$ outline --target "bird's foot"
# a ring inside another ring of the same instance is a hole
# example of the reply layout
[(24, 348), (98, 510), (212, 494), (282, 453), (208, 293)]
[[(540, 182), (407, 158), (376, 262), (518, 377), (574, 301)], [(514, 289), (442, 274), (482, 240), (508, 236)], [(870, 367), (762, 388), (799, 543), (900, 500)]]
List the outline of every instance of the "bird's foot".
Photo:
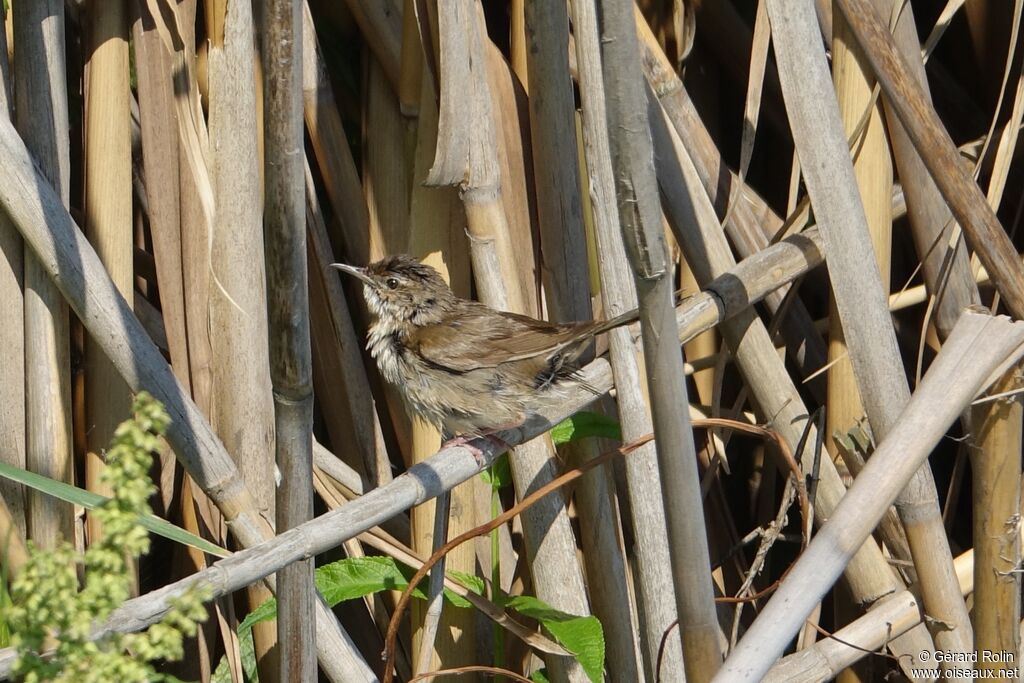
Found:
[(488, 432), (481, 434), (470, 434), (458, 435), (446, 441), (442, 444), (442, 448), (455, 447), (460, 446), (466, 448), (473, 456), (477, 463), (481, 468), (487, 465), (487, 459), (483, 451), (471, 442), (477, 438), (484, 438), (491, 442), (500, 452), (509, 450), (513, 447), (492, 432)]

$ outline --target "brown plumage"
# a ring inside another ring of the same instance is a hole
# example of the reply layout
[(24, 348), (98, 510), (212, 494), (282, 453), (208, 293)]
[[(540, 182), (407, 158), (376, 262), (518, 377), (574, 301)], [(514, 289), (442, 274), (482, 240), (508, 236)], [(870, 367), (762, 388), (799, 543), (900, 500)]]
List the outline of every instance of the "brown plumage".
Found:
[(453, 435), (474, 435), (519, 424), (530, 414), (564, 400), (567, 388), (576, 382), (577, 361), (594, 336), (637, 319), (635, 310), (608, 321), (555, 324), (508, 312), (498, 312), (478, 302), (457, 298), (436, 270), (405, 255), (395, 255), (362, 268), (341, 264), (331, 265), (363, 281), (366, 302), (375, 319), (370, 328), (367, 346), (386, 381), (397, 387), (412, 412)]

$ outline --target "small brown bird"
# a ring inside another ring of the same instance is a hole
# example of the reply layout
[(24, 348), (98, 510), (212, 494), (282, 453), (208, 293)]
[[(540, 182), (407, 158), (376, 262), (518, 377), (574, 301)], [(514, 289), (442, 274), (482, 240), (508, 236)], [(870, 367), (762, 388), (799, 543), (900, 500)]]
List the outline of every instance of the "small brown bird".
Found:
[(637, 319), (635, 309), (611, 320), (556, 324), (512, 313), (495, 311), (484, 304), (456, 297), (436, 270), (405, 255), (389, 256), (364, 268), (341, 264), (330, 265), (363, 281), (366, 302), (375, 319), (370, 328), (367, 346), (386, 381), (397, 387), (411, 411), (454, 437), (485, 435), (520, 424), (533, 413), (562, 402), (573, 384), (580, 385), (576, 363), (594, 336)]

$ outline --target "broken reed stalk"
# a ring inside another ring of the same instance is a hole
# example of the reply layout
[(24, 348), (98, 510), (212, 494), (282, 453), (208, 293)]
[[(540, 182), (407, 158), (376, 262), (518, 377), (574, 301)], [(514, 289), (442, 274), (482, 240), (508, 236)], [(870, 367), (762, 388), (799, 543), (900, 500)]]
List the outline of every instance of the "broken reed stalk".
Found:
[[(92, 4), (91, 29), (85, 119), (85, 231), (109, 275), (130, 306), (133, 299), (133, 259), (134, 247), (132, 198), (132, 172), (127, 4), (124, 0)], [(130, 392), (114, 366), (93, 339), (85, 339), (85, 410), (88, 449), (85, 466), (86, 489), (109, 497), (112, 491), (99, 480), (104, 466), (102, 453), (111, 441), (116, 427), (130, 412)], [(87, 524), (90, 543), (98, 541), (102, 530), (94, 515), (87, 513)]]
[[(24, 252), (24, 316), (26, 465), (29, 470), (69, 484), (73, 480), (71, 427), (70, 342), (68, 308), (27, 243)], [(64, 4), (60, 0), (42, 0), (36, 2), (15, 3), (13, 10), (14, 35), (20, 57), (14, 62), (15, 119), (19, 132), (42, 170), (47, 185), (56, 188), (63, 207), (68, 207), (70, 186), (69, 126), (65, 62)], [(40, 492), (28, 490), (27, 522), (28, 536), (40, 547), (51, 548), (62, 538), (70, 542), (74, 538), (72, 506)]]
[[(25, 469), (25, 371), (24, 297), (23, 284), (25, 247), (17, 231), (6, 215), (0, 213), (0, 348), (5, 349), (5, 362), (0, 365), (0, 461)], [(14, 533), (22, 544), (26, 538), (26, 493), (22, 485), (4, 480), (0, 482), (0, 498), (5, 502), (13, 525)], [(11, 120), (11, 83), (7, 56), (6, 7), (0, 7), (0, 118)]]
[[(601, 68), (599, 28), (595, 3), (590, 0), (573, 0), (571, 6), (575, 40), (583, 124), (582, 134), (591, 192), (591, 201), (601, 279), (601, 295), (606, 319), (623, 313), (637, 306), (636, 289), (625, 251), (618, 215), (606, 113), (604, 79)], [(667, 680), (680, 680), (685, 676), (678, 630), (671, 628), (678, 618), (672, 578), (665, 511), (661, 498), (661, 485), (655, 444), (649, 443), (639, 448), (624, 463), (627, 493), (632, 511), (635, 562), (634, 569), (639, 624), (640, 656), (643, 662), (645, 678), (652, 681), (659, 666)], [(654, 431), (640, 367), (642, 361), (626, 329), (617, 329), (609, 332), (610, 358), (616, 386), (616, 403), (624, 441), (629, 442)], [(672, 634), (659, 662), (659, 647), (664, 633), (671, 630)]]
[[(973, 652), (1018, 653), (1020, 649), (1021, 582), (1019, 568), (1021, 557), (1020, 521), (1022, 404), (1020, 394), (1012, 394), (976, 405), (972, 409), (972, 422), (977, 435), (970, 445), (975, 558), (973, 623), (974, 629)], [(991, 388), (994, 395), (1021, 390), (1021, 366), (1014, 366)], [(980, 670), (1002, 670), (1006, 665), (981, 658), (975, 665)]]
[(1024, 318), (1024, 270), (1008, 237), (975, 181), (964, 167), (953, 143), (885, 26), (868, 0), (837, 0), (837, 6), (845, 16), (875, 73), (889, 104), (902, 122), (918, 153), (978, 256), (989, 272), (1008, 309), (1018, 318)]
[(965, 311), (908, 404), (850, 489), (791, 570), (720, 670), (718, 680), (757, 680), (769, 670), (811, 610), (838, 579), (846, 565), (952, 424), (974, 397), (1019, 358), (1024, 349), (1024, 324), (970, 310)]
[[(264, 85), (265, 192), (264, 221), (270, 373), (273, 389), (276, 462), (282, 477), (276, 491), (276, 531), (281, 533), (313, 518), (312, 444), (313, 412), (312, 361), (305, 218), (304, 131), (302, 109), (302, 0), (275, 0), (264, 5), (261, 30)], [(283, 681), (304, 681), (316, 678), (314, 562), (311, 558), (290, 564), (279, 572), (277, 598), (277, 637), (280, 653), (278, 677)]]
[(721, 663), (720, 636), (714, 598), (692, 428), (689, 421), (682, 357), (673, 335), (665, 333), (673, 327), (671, 265), (667, 258), (658, 197), (658, 183), (650, 163), (653, 151), (632, 1), (610, 0), (602, 4), (604, 59), (608, 132), (622, 235), (637, 289), (647, 377), (666, 517), (677, 607), (680, 624), (684, 666), (687, 679), (696, 683), (709, 680)]
[[(864, 255), (872, 253), (871, 240), (849, 155), (846, 137), (838, 110), (814, 11), (809, 5), (768, 0), (782, 89), (809, 196), (823, 236), (833, 292), (855, 378), (873, 434), (878, 441), (883, 441), (911, 396), (888, 307), (888, 291), (883, 285), (876, 262), (865, 263)], [(927, 612), (946, 626), (933, 632), (938, 649), (966, 654), (971, 648), (971, 627), (966, 607), (958, 589), (931, 468), (926, 462), (897, 499), (897, 510), (904, 525)], [(964, 662), (944, 662), (944, 668), (963, 668)]]
[[(666, 213), (673, 231), (699, 282), (704, 286), (714, 277), (721, 276), (735, 266), (735, 260), (722, 232), (710, 201), (702, 186), (699, 172), (653, 94), (649, 99), (652, 127), (655, 137), (655, 161)], [(814, 425), (807, 426), (808, 410), (778, 355), (763, 323), (752, 311), (744, 310), (720, 326), (720, 330), (734, 357), (761, 415), (769, 417), (791, 449), (795, 449), (807, 429), (807, 443), (815, 443), (818, 437)], [(846, 575), (855, 602), (868, 606), (880, 597), (903, 587), (872, 538), (850, 562)], [(815, 513), (818, 523), (824, 522), (847, 490), (831, 459), (821, 458)], [(911, 655), (933, 646), (928, 632), (917, 631), (893, 646), (897, 655)], [(815, 467), (813, 449), (805, 449), (799, 456), (807, 472)]]
[[(111, 359), (132, 391), (147, 390), (164, 405), (172, 419), (166, 436), (186, 470), (223, 513), (235, 538), (244, 546), (252, 546), (273, 535), (269, 524), (258, 513), (257, 505), (222, 443), (218, 440), (206, 418), (184, 392), (164, 359), (106, 274), (99, 259), (31, 157), (11, 123), (0, 119), (0, 162), (6, 171), (6, 182), (0, 184), (0, 207), (9, 217), (86, 328)], [(370, 680), (373, 674), (322, 602), (317, 607), (317, 642), (320, 665), (330, 680)]]

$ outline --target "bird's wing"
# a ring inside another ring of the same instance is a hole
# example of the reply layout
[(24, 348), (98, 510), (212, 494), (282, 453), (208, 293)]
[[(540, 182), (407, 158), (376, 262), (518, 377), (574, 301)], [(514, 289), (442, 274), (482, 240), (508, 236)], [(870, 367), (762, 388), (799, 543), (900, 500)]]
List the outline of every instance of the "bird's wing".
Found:
[[(515, 314), (499, 314), (482, 306), (464, 310), (444, 324), (432, 326), (426, 334), (418, 335), (415, 344), (421, 356), (433, 365), (461, 373), (483, 368), (492, 368), (505, 363), (534, 358), (546, 359), (579, 338), (586, 336), (594, 323), (558, 325)], [(473, 331), (467, 335), (466, 329)]]

